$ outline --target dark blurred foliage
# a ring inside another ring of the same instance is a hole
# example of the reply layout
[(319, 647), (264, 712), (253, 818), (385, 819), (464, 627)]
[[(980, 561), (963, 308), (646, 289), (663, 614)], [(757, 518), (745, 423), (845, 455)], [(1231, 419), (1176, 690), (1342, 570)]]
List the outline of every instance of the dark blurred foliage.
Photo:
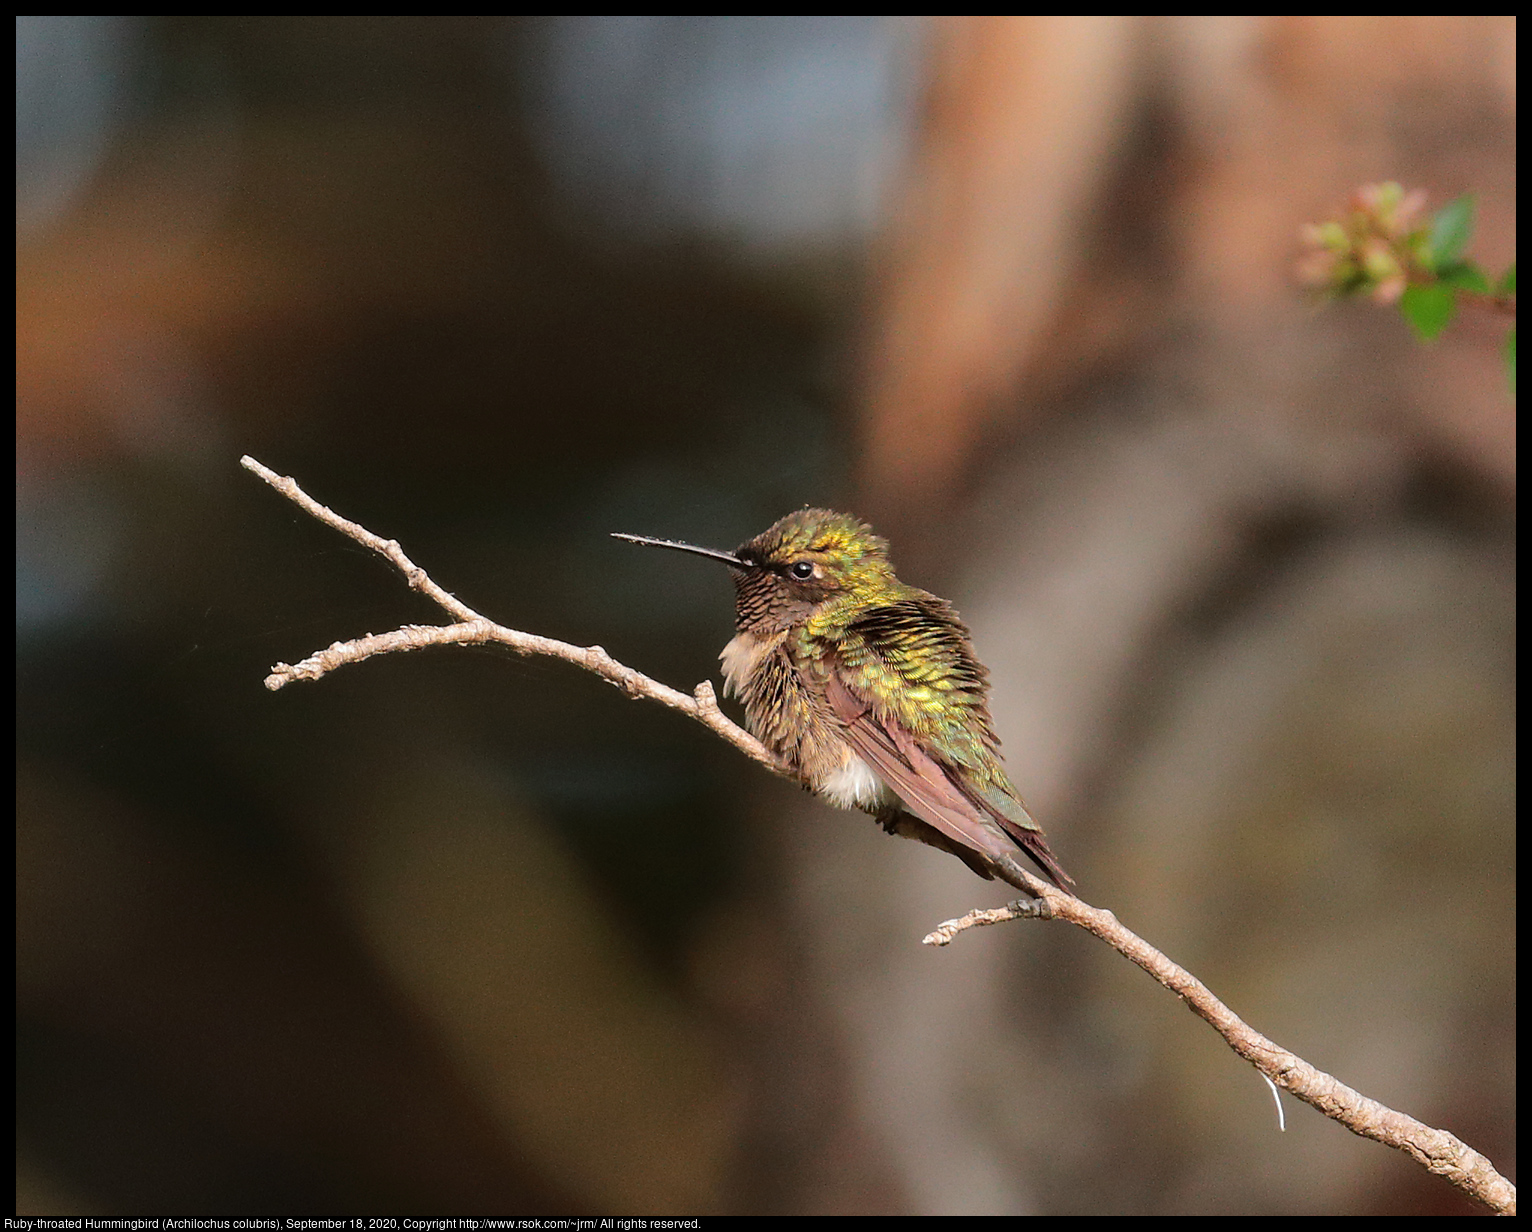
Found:
[(1486, 264), (1510, 259), (1515, 35), (1489, 19), (1372, 19), (218, 18), (18, 18), (18, 1210), (57, 1214), (562, 1213), (1464, 1212), (1442, 1181), (1298, 1108), (1278, 1139), (1265, 1087), (1159, 990), (1090, 942), (1022, 926), (928, 953), (917, 938), (939, 919), (1000, 899), (959, 865), (769, 782), (700, 729), (562, 665), (472, 649), (393, 656), (268, 694), (264, 674), (335, 640), (440, 617), (379, 560), (306, 517), (236, 466), (247, 452), (409, 552), (439, 583), (507, 625), (590, 644), (680, 688), (710, 676), (732, 623), (728, 582), (704, 566), (611, 541), (615, 529), (730, 547), (804, 502), (856, 508), (892, 535), (903, 573), (958, 600), (996, 677), (996, 715), (1012, 768), (1088, 898), (1113, 907), (1283, 1044), (1514, 1167), (1510, 639), (1514, 463), (1494, 337), (1472, 325), (1428, 354), (1361, 316), (1315, 320), (1290, 284), (1296, 226), (1371, 178), (1479, 191)]
[[(353, 868), (333, 847), (346, 784), (383, 778), (400, 793), (432, 787), (419, 823), (506, 801), (551, 837), (568, 896), (536, 883), (536, 942), (555, 961), (566, 940), (560, 912), (593, 912), (624, 937), (642, 971), (612, 997), (670, 998), (698, 923), (739, 883), (742, 841), (730, 799), (750, 774), (700, 731), (639, 709), (571, 669), (484, 652), (428, 657), (273, 697), (259, 686), (268, 665), (343, 636), (433, 616), (379, 562), (298, 514), (234, 465), (244, 450), (298, 477), (325, 501), (400, 541), (449, 588), (519, 626), (610, 649), (678, 682), (706, 677), (729, 627), (729, 584), (624, 549), (606, 531), (681, 532), (732, 545), (801, 501), (833, 494), (840, 470), (827, 441), (840, 389), (822, 291), (737, 268), (726, 245), (680, 236), (600, 245), (567, 219), (528, 142), (529, 76), (546, 31), (493, 19), (172, 18), (93, 29), (19, 26), (21, 36), (119, 64), (111, 138), (79, 196), (20, 235), (19, 745), (22, 774), (22, 1139), (35, 1166), (98, 1210), (250, 1211), (326, 1207), (436, 1211), (710, 1207), (718, 1198), (717, 1166), (605, 1193), (532, 1158), (476, 1105), (350, 910)], [(675, 1027), (693, 1070), (714, 1054), (691, 1015)], [(718, 1104), (718, 1081), (695, 1076), (678, 1105)]]

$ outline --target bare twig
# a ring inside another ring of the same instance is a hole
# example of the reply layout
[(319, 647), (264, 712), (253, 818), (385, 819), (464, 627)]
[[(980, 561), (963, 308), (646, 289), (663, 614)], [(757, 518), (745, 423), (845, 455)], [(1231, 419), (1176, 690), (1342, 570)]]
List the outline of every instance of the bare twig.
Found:
[(1483, 1203), (1504, 1214), (1515, 1214), (1515, 1187), (1495, 1170), (1490, 1161), (1449, 1133), (1434, 1128), (1363, 1095), (1254, 1030), (1210, 992), (1202, 982), (1118, 922), (1112, 912), (1092, 906), (1049, 885), (1039, 882), (1040, 903), (1023, 899), (996, 910), (976, 910), (963, 917), (945, 922), (924, 939), (926, 944), (947, 945), (961, 930), (1021, 918), (1049, 918), (1067, 921), (1095, 935), (1142, 968), (1212, 1026), (1236, 1052), (1272, 1082), (1358, 1134), (1405, 1151), (1429, 1171), (1445, 1177)]
[(407, 625), (388, 634), (367, 636), (333, 644), (295, 664), (277, 663), (264, 682), (272, 691), (296, 680), (316, 680), (336, 668), (384, 653), (453, 644), (503, 644), (519, 654), (557, 657), (594, 673), (632, 697), (646, 697), (695, 718), (765, 768), (785, 776), (785, 772), (756, 738), (729, 720), (719, 707), (711, 682), (703, 681), (690, 695), (672, 689), (615, 660), (600, 646), (583, 647), (503, 627), (483, 617), (441, 588), (408, 558), (396, 541), (382, 539), (309, 497), (292, 478), (279, 476), (246, 454), (240, 463), (317, 519), (385, 557), (402, 571), (412, 588), (429, 597), (459, 622), (448, 626)]
[[(1178, 996), (1266, 1078), (1359, 1135), (1398, 1148), (1501, 1214), (1515, 1214), (1515, 1188), (1487, 1159), (1456, 1138), (1356, 1092), (1250, 1028), (1196, 978), (1118, 922), (1115, 916), (1018, 869), (1016, 879), (1033, 897), (996, 909), (981, 909), (942, 924), (924, 939), (927, 945), (944, 946), (968, 928), (1024, 918), (1055, 919), (1069, 922), (1100, 938)], [(596, 674), (632, 697), (645, 697), (687, 714), (775, 773), (790, 777), (759, 741), (722, 714), (711, 684), (702, 681), (690, 695), (674, 690), (617, 661), (599, 646), (581, 647), (503, 627), (479, 615), (437, 585), (407, 557), (397, 542), (380, 538), (309, 497), (291, 478), (279, 476), (247, 455), (240, 463), (322, 522), (389, 559), (404, 574), (411, 587), (432, 599), (456, 620), (445, 626), (408, 625), (389, 633), (335, 643), (294, 665), (278, 663), (264, 683), (274, 691), (295, 680), (314, 680), (339, 667), (385, 653), (452, 644), (502, 644), (521, 654), (557, 657)]]
[(1483, 294), (1459, 290), (1460, 301), (1466, 305), (1478, 307), (1502, 316), (1508, 316), (1514, 320), (1516, 316), (1516, 294)]

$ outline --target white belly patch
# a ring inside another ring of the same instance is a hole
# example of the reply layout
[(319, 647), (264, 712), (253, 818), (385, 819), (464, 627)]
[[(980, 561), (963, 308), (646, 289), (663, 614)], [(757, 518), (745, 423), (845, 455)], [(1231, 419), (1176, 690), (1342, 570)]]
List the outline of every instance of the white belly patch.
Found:
[(830, 803), (842, 808), (878, 808), (895, 803), (897, 798), (872, 768), (860, 756), (850, 755), (843, 765), (825, 778), (819, 788), (819, 794)]

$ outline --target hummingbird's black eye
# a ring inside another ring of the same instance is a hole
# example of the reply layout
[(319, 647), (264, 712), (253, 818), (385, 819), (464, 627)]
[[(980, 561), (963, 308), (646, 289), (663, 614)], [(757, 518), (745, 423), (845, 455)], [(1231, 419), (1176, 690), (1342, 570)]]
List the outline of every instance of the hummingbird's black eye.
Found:
[(791, 564), (789, 572), (795, 579), (804, 580), (811, 578), (814, 573), (814, 566), (811, 561), (801, 560)]

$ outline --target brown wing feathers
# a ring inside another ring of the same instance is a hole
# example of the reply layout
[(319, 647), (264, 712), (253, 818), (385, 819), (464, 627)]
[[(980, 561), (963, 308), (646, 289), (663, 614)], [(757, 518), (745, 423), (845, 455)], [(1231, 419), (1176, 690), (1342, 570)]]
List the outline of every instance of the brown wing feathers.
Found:
[(831, 672), (826, 694), (833, 711), (845, 726), (845, 737), (855, 752), (885, 780), (910, 811), (949, 838), (981, 854), (1002, 868), (1013, 863), (1018, 845), (1042, 867), (1051, 880), (1062, 886), (1070, 881), (1039, 837), (1024, 831), (1013, 839), (992, 820), (990, 813), (955, 784), (945, 769), (921, 748), (915, 737), (899, 725), (881, 722), (872, 716), (870, 706), (853, 692), (837, 673)]

